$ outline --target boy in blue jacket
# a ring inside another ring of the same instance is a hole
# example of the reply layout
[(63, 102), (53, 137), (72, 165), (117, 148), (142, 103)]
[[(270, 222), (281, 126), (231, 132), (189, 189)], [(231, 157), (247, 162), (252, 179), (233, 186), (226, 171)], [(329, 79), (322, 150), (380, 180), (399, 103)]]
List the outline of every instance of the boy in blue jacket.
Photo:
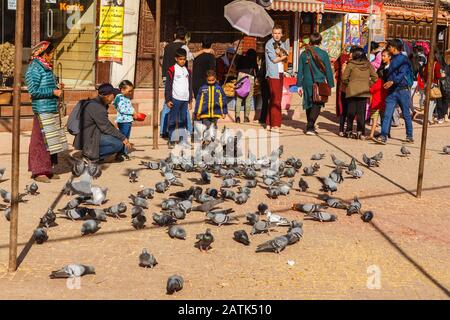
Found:
[(226, 100), (226, 96), (222, 88), (217, 81), (216, 72), (213, 70), (208, 70), (206, 76), (207, 84), (203, 85), (198, 92), (194, 112), (195, 120), (201, 121), (207, 131), (209, 131), (213, 125), (213, 136), (215, 136), (215, 132), (217, 129), (217, 123), (220, 118), (224, 119), (228, 113)]

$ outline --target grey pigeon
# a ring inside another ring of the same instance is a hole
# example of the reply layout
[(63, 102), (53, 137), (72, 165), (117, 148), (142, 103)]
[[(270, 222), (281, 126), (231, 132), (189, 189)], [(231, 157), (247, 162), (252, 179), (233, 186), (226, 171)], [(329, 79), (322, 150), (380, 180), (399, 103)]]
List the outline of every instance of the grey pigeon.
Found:
[(292, 208), (294, 210), (299, 211), (305, 213), (310, 213), (320, 211), (324, 209), (321, 205), (315, 204), (294, 204)]
[(108, 190), (108, 188), (104, 188), (96, 186), (94, 186), (90, 189), (92, 190), (92, 195), (91, 199), (87, 200), (86, 203), (97, 206), (99, 206), (106, 202), (106, 198)]
[(70, 264), (58, 270), (54, 271), (50, 274), (50, 278), (52, 279), (65, 278), (77, 278), (86, 275), (91, 274), (95, 274), (95, 268), (92, 266), (85, 265), (79, 264)]
[(204, 193), (200, 194), (196, 199), (196, 201), (202, 204), (210, 201), (215, 200), (215, 198)]
[(132, 226), (137, 230), (145, 228), (145, 224), (147, 220), (145, 215), (141, 214), (138, 215), (132, 219)]
[(247, 179), (255, 179), (257, 174), (255, 170), (249, 167), (250, 168), (246, 168), (244, 172), (244, 177)]
[(362, 220), (367, 223), (371, 221), (373, 219), (374, 215), (372, 211), (367, 211), (363, 213), (361, 217)]
[(95, 179), (99, 178), (101, 176), (102, 172), (101, 168), (98, 164), (90, 162), (87, 166), (87, 171), (90, 176)]
[(223, 211), (211, 211), (206, 214), (206, 215), (212, 223), (213, 223), (220, 227), (220, 226), (225, 225), (231, 223), (231, 221), (238, 220), (238, 218), (229, 215), (232, 212), (226, 213)]
[(151, 188), (145, 188), (141, 190), (137, 193), (137, 195), (138, 197), (146, 199), (153, 199), (154, 197), (155, 190)]
[(353, 171), (357, 169), (356, 159), (354, 158), (352, 158), (350, 165), (348, 167), (348, 171)]
[(283, 172), (283, 176), (288, 177), (294, 177), (297, 172), (294, 168), (288, 167), (290, 168), (285, 168)]
[(147, 169), (154, 170), (158, 170), (159, 168), (159, 163), (155, 162), (148, 161), (150, 162), (141, 161), (139, 165), (141, 165), (147, 168)]
[(334, 154), (333, 154), (331, 154), (331, 157), (334, 164), (339, 167), (347, 167), (350, 166), (343, 161), (338, 159), (337, 158)]
[(186, 233), (185, 229), (180, 226), (176, 226), (174, 225), (169, 227), (168, 233), (171, 238), (175, 238), (183, 240), (187, 239), (186, 238)]
[(79, 177), (86, 171), (87, 167), (86, 163), (82, 160), (76, 160), (73, 164), (72, 168), (72, 172), (73, 176), (78, 177)]
[(106, 222), (107, 220), (106, 212), (102, 209), (90, 209), (88, 210), (88, 214), (87, 216), (91, 219), (98, 221), (101, 221)]
[(197, 197), (203, 192), (203, 189), (200, 187), (195, 187), (193, 186), (188, 189), (189, 190), (184, 190), (169, 194), (171, 195), (169, 196), (173, 196), (184, 200), (188, 199), (192, 196)]
[(135, 195), (130, 195), (129, 198), (131, 199), (132, 203), (134, 206), (138, 206), (143, 208), (148, 209), (148, 205), (149, 207), (147, 200), (139, 197), (133, 196)]
[(219, 194), (219, 191), (217, 189), (211, 188), (207, 188), (205, 192), (206, 194), (215, 198), (217, 198)]
[(201, 174), (201, 179), (204, 184), (209, 184), (211, 181), (211, 175), (207, 172), (204, 170), (202, 170), (200, 174)]
[(222, 199), (227, 199), (235, 201), (234, 200), (236, 195), (234, 191), (225, 189), (222, 189), (220, 190)]
[(129, 173), (128, 178), (129, 176), (129, 180), (131, 183), (135, 183), (137, 182), (138, 176), (137, 172), (134, 170), (133, 170)]
[(191, 200), (185, 200), (178, 203), (178, 208), (182, 210), (184, 213), (188, 213), (191, 212), (193, 205)]
[[(11, 203), (11, 193), (5, 190), (1, 189), (0, 190), (0, 195), (5, 203)], [(23, 202), (23, 198), (28, 194), (26, 193), (22, 193), (24, 194), (19, 194), (18, 199), (19, 202)]]
[(173, 208), (176, 207), (179, 201), (178, 199), (170, 198), (168, 199), (164, 199), (161, 204), (161, 206), (163, 210), (168, 210)]
[(30, 185), (26, 185), (25, 191), (29, 194), (31, 195), (35, 195), (39, 194), (38, 191), (39, 188), (36, 182), (32, 182)]
[(40, 227), (44, 227), (44, 226), (48, 228), (55, 225), (56, 218), (56, 214), (54, 212), (50, 207), (45, 214), (40, 220), (40, 224), (39, 225)]
[(178, 220), (182, 220), (186, 218), (186, 211), (183, 210), (177, 207), (171, 209), (167, 212), (163, 212), (169, 214), (173, 217)]
[(317, 177), (318, 179), (322, 184), (322, 188), (321, 190), (325, 192), (330, 192), (332, 193), (337, 191), (337, 183), (330, 178), (328, 177)]
[(176, 292), (180, 291), (183, 289), (184, 281), (182, 277), (178, 275), (174, 275), (170, 277), (169, 277), (167, 281), (166, 290), (167, 294), (171, 295)]
[(340, 183), (344, 182), (344, 178), (342, 174), (342, 167), (337, 167), (330, 173), (329, 178), (336, 183)]
[(257, 208), (258, 212), (262, 215), (266, 214), (269, 208), (267, 204), (263, 203), (260, 203)]
[(6, 172), (6, 168), (2, 167), (0, 167), (0, 181), (1, 181), (3, 177), (5, 172)]
[(347, 215), (357, 214), (360, 213), (362, 206), (362, 205), (357, 196), (355, 196), (353, 201), (350, 204), (347, 209)]
[(65, 210), (62, 210), (62, 211), (67, 218), (72, 220), (73, 221), (80, 220), (84, 218), (87, 214), (89, 209), (82, 207), (77, 207), (77, 208)]
[(120, 218), (120, 215), (124, 214), (127, 210), (127, 207), (125, 203), (123, 202), (119, 202), (121, 203), (112, 206), (106, 209), (105, 208), (105, 212), (110, 214), (114, 217)]
[(240, 243), (241, 243), (247, 246), (251, 244), (250, 243), (249, 237), (245, 230), (239, 230), (234, 232), (234, 236), (233, 239)]
[(248, 201), (249, 197), (247, 193), (243, 192), (241, 193), (236, 194), (235, 199), (236, 204), (240, 205), (244, 204)]
[[(340, 200), (335, 198), (333, 198), (327, 195), (323, 195), (322, 198), (326, 203), (327, 206), (333, 208), (343, 209), (347, 209), (347, 205)], [(321, 209), (317, 210), (315, 211), (320, 211)]]
[(245, 187), (250, 188), (255, 188), (257, 185), (257, 181), (255, 180), (248, 180), (247, 182), (246, 180)]
[(306, 192), (309, 188), (309, 186), (307, 182), (302, 178), (300, 178), (299, 185), (298, 183), (299, 187), (299, 188), (302, 192)]
[(407, 157), (412, 154), (411, 153), (404, 145), (400, 148), (402, 149), (400, 150), (402, 155), (406, 157)]
[(380, 162), (381, 161), (383, 157), (383, 153), (381, 152), (379, 152), (379, 153), (375, 155), (372, 157), (370, 158), (378, 162)]
[(267, 232), (270, 233), (270, 230), (274, 228), (276, 226), (268, 221), (258, 220), (253, 226), (251, 233), (252, 235), (255, 234), (263, 233)]
[(318, 161), (324, 159), (325, 155), (326, 154), (317, 153), (313, 155), (312, 154), (311, 160)]
[(233, 179), (225, 179), (222, 184), (221, 187), (222, 188), (230, 188), (236, 186), (238, 183), (239, 185), (239, 180)]
[(307, 216), (312, 218), (314, 220), (322, 222), (332, 222), (337, 220), (337, 217), (333, 214), (332, 214), (325, 212), (320, 211), (318, 212), (307, 213)]
[(368, 167), (377, 167), (379, 166), (377, 161), (371, 158), (370, 158), (365, 154), (363, 154), (363, 161), (366, 165)]
[(215, 199), (204, 203), (203, 204), (192, 208), (192, 212), (193, 211), (207, 212), (212, 210), (220, 204), (224, 202), (224, 200), (222, 199)]
[(284, 195), (285, 196), (289, 194), (291, 189), (291, 186), (288, 184), (284, 184), (282, 185), (277, 189), (279, 189), (280, 195)]
[[(450, 155), (450, 146), (444, 146), (443, 149), (443, 153), (449, 155)], [(1, 179), (1, 174), (0, 177)]]
[(257, 246), (256, 252), (263, 252), (268, 251), (272, 252), (279, 253), (285, 249), (289, 243), (289, 240), (287, 236), (283, 235), (263, 243)]
[(170, 184), (165, 181), (161, 182), (157, 182), (155, 185), (155, 191), (159, 193), (165, 193), (169, 188)]
[(34, 232), (33, 237), (34, 235), (34, 240), (35, 240), (37, 244), (42, 244), (48, 240), (48, 237), (47, 232), (45, 228), (37, 228)]
[(251, 193), (251, 189), (247, 187), (238, 187), (238, 192), (240, 193), (244, 193), (248, 195), (249, 197)]
[(346, 175), (347, 174), (354, 178), (354, 179), (358, 179), (362, 178), (363, 174), (364, 176), (364, 171), (360, 169), (356, 169), (351, 171), (346, 171)]
[(250, 225), (254, 225), (255, 223), (259, 221), (259, 216), (257, 214), (253, 213), (247, 213), (246, 216), (247, 221)]
[(317, 163), (312, 166), (306, 167), (303, 170), (305, 176), (312, 176), (320, 169), (320, 165), (318, 165)]
[(11, 211), (11, 207), (8, 207), (4, 209), (4, 215), (7, 221), (10, 221)]
[[(303, 166), (302, 161), (299, 159), (293, 158), (295, 157), (291, 157), (286, 160), (286, 164), (292, 167), (293, 169), (298, 170)], [(284, 166), (282, 165), (281, 165), (282, 167)]]
[(133, 206), (131, 210), (131, 218), (134, 218), (140, 215), (145, 215), (144, 209), (142, 207), (138, 206)]
[(268, 194), (267, 194), (269, 198), (273, 199), (277, 199), (280, 195), (281, 193), (279, 188), (277, 187), (272, 187), (268, 189)]
[(82, 226), (81, 230), (81, 234), (82, 236), (95, 233), (100, 229), (99, 224), (100, 223), (95, 220), (87, 220)]
[(289, 245), (291, 245), (299, 241), (303, 236), (304, 231), (303, 230), (303, 222), (300, 222), (295, 220), (291, 222), (291, 226), (288, 231), (287, 235), (289, 240)]
[(155, 257), (144, 248), (139, 256), (139, 266), (145, 268), (154, 268), (158, 263)]
[(214, 237), (212, 234), (210, 229), (208, 227), (205, 232), (206, 233), (197, 234), (196, 237), (196, 241), (197, 239), (196, 245), (200, 250), (202, 252), (207, 252), (211, 247), (211, 245), (214, 241)]
[(169, 226), (176, 223), (177, 221), (174, 217), (168, 214), (164, 214), (160, 215), (156, 213), (153, 213), (153, 220), (155, 223), (156, 224), (160, 226)]

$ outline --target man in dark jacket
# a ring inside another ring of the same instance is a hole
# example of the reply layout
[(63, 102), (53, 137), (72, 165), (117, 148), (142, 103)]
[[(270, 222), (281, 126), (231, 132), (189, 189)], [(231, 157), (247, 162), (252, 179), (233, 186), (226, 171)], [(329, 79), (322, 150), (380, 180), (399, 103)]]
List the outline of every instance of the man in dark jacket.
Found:
[(390, 41), (388, 48), (392, 55), (392, 59), (387, 72), (387, 82), (385, 83), (384, 88), (390, 90), (386, 99), (386, 108), (382, 124), (381, 135), (376, 141), (381, 144), (386, 144), (387, 138), (391, 128), (391, 122), (396, 105), (400, 105), (405, 122), (406, 130), (406, 142), (413, 143), (413, 128), (410, 110), (411, 97), (410, 96), (410, 82), (413, 75), (412, 72), (412, 67), (408, 57), (402, 54), (403, 44), (401, 40), (397, 39)]
[[(108, 108), (120, 90), (114, 88), (111, 84), (102, 84), (98, 89), (98, 96), (82, 108), (80, 118), (80, 133), (75, 137), (74, 146), (77, 150), (83, 150), (83, 157), (93, 161), (104, 160), (107, 156), (120, 153), (124, 145), (127, 149), (131, 149), (131, 145), (127, 138), (108, 120)], [(115, 159), (120, 160), (120, 158)]]
[[(199, 91), (202, 86), (206, 84), (206, 74), (208, 70), (214, 70), (216, 66), (216, 62), (215, 57), (212, 53), (204, 52), (195, 59), (193, 63), (193, 72), (192, 76), (194, 97), (197, 98)], [(211, 49), (212, 41), (207, 35), (202, 42), (202, 49)]]

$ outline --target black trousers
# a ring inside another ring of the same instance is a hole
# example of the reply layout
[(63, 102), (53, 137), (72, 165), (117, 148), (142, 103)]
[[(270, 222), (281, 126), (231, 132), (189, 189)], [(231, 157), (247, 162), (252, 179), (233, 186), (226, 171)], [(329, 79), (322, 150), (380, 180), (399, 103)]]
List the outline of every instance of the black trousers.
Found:
[(315, 129), (315, 124), (320, 114), (321, 108), (321, 106), (319, 105), (315, 105), (310, 108), (306, 110), (307, 122), (307, 123), (306, 131), (314, 131)]
[(340, 116), (339, 117), (339, 132), (344, 132), (345, 123), (347, 122), (348, 104), (347, 97), (346, 99), (346, 95), (344, 92), (340, 94), (342, 95), (341, 96), (342, 112)]
[(363, 97), (351, 97), (347, 99), (348, 103), (347, 122), (347, 132), (351, 132), (353, 129), (353, 122), (356, 115), (357, 119), (357, 131), (365, 135), (365, 116), (366, 110), (367, 98)]
[(270, 90), (268, 82), (266, 78), (262, 78), (264, 79), (261, 79), (261, 91), (262, 103), (261, 112), (259, 120), (260, 123), (266, 123), (267, 114), (269, 106), (270, 96)]
[(447, 96), (444, 94), (442, 99), (438, 99), (436, 109), (438, 121), (439, 120), (445, 119), (444, 118), (447, 113), (448, 116), (449, 110), (450, 96)]

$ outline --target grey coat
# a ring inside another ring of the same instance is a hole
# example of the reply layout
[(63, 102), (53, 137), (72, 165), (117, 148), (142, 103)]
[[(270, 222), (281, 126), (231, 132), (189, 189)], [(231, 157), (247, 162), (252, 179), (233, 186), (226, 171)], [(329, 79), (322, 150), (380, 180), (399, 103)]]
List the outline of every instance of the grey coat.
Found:
[(108, 120), (108, 106), (104, 104), (99, 96), (88, 103), (81, 112), (80, 121), (80, 134), (77, 135), (74, 140), (74, 147), (78, 150), (82, 150), (84, 156), (94, 161), (99, 159), (99, 147), (101, 134), (110, 135), (122, 141), (127, 138)]

